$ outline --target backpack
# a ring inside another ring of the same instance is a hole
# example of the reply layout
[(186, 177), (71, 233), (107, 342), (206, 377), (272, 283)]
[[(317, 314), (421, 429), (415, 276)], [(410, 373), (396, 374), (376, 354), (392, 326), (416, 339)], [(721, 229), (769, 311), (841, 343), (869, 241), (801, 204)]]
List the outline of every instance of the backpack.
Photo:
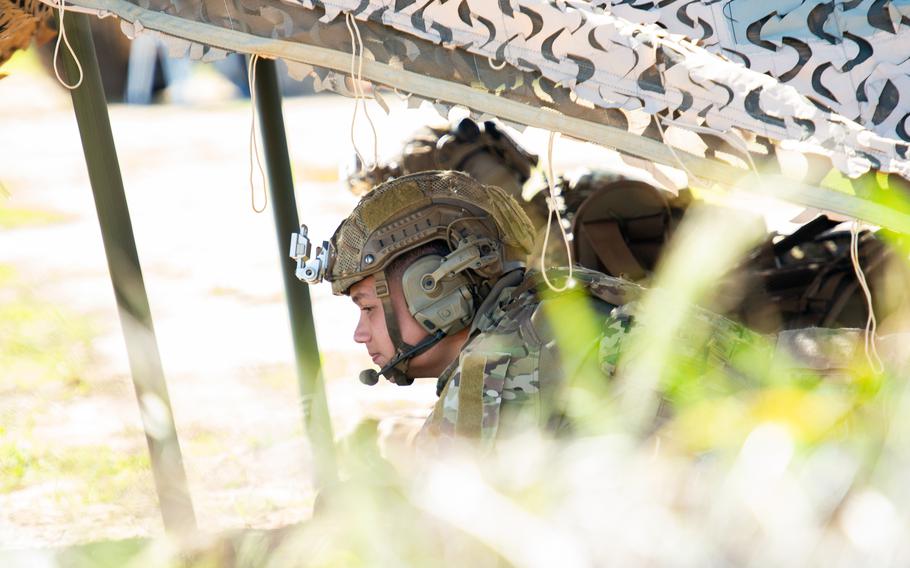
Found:
[[(732, 270), (721, 287), (723, 314), (762, 332), (811, 327), (865, 327), (868, 315), (866, 299), (855, 273), (850, 253), (851, 231), (838, 227), (839, 223), (822, 215), (787, 236), (772, 233)], [(578, 265), (607, 274), (639, 282), (647, 280), (653, 273), (666, 244), (672, 236), (692, 201), (691, 193), (685, 190), (674, 196), (640, 181), (625, 179), (612, 173), (595, 171), (581, 176), (575, 181), (560, 180), (557, 205), (571, 226), (573, 258)], [(881, 320), (910, 302), (910, 272), (897, 261), (896, 248), (887, 244), (877, 233), (863, 231), (858, 234), (858, 258), (875, 300), (875, 313)], [(897, 267), (893, 272), (902, 284), (897, 295), (886, 295), (886, 267)], [(531, 200), (539, 207), (547, 207), (541, 191)]]

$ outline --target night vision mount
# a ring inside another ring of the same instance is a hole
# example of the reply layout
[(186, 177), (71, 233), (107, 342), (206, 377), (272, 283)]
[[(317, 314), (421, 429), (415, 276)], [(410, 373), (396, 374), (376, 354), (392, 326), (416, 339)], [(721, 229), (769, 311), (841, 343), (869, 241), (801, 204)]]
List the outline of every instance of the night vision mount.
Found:
[(314, 248), (308, 234), (308, 227), (303, 223), (299, 233), (291, 234), (290, 257), (297, 262), (295, 274), (298, 279), (308, 284), (317, 284), (323, 281), (334, 252), (330, 242), (324, 240), (321, 245)]

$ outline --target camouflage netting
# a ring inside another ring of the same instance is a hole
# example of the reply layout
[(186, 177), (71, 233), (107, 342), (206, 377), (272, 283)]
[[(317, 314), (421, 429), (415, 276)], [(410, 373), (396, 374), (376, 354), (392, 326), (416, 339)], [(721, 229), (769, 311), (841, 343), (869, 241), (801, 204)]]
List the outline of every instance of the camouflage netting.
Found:
[[(797, 91), (769, 77), (711, 53), (685, 37), (671, 35), (656, 26), (641, 26), (589, 5), (521, 0), (497, 3), (463, 0), (458, 4), (436, 0), (428, 2), (400, 1), (393, 8), (380, 0), (320, 2), (302, 0), (298, 2), (309, 9), (326, 9), (325, 22), (348, 10), (359, 19), (379, 21), (399, 31), (443, 45), (501, 61), (568, 87), (578, 98), (600, 108), (643, 109), (649, 114), (668, 113), (667, 122), (684, 128), (697, 127), (718, 134), (737, 132), (744, 137), (763, 136), (771, 140), (807, 142), (813, 151), (830, 158), (837, 169), (854, 177), (872, 168), (910, 177), (910, 164), (907, 160), (907, 145), (876, 136), (859, 125), (816, 105)], [(841, 152), (837, 147), (851, 148), (852, 152)]]
[(51, 7), (36, 0), (0, 0), (0, 66), (10, 59), (15, 52), (20, 49), (26, 49), (30, 44), (33, 38), (39, 43), (44, 43), (56, 34), (51, 25), (53, 14)]
[[(901, 136), (903, 107), (894, 93), (907, 75), (886, 65), (910, 46), (902, 10), (893, 3), (867, 0), (845, 3), (780, 0), (764, 2), (696, 0), (659, 2), (661, 10), (673, 6), (679, 25), (664, 23), (665, 10), (648, 15), (649, 2), (549, 2), (542, 0), (396, 0), (245, 0), (182, 2), (174, 0), (74, 0), (73, 5), (121, 16), (126, 34), (157, 33), (171, 45), (171, 53), (211, 60), (231, 50), (286, 59), (295, 76), (315, 75), (317, 88), (353, 94), (347, 75), (354, 44), (346, 16), (356, 20), (363, 43), (364, 77), (378, 86), (389, 86), (447, 107), (457, 103), (471, 108), (479, 118), (491, 114), (510, 122), (541, 127), (615, 148), (650, 172), (656, 163), (685, 169), (693, 183), (736, 185), (754, 169), (814, 186), (841, 174), (854, 178), (881, 171), (905, 186), (910, 178), (910, 146)], [(863, 32), (845, 31), (838, 15), (866, 13), (871, 37), (890, 33), (887, 52), (859, 60), (844, 40)], [(803, 203), (885, 224), (881, 218), (852, 206), (834, 207), (846, 197), (804, 192), (798, 194)], [(740, 62), (751, 47), (781, 54), (780, 61), (745, 67)], [(758, 11), (780, 16), (781, 44), (774, 43), (775, 16), (756, 18), (743, 35), (739, 28)], [(818, 41), (833, 41), (844, 53), (826, 66), (827, 51), (811, 47)], [(811, 26), (799, 35), (793, 19), (804, 13)], [(797, 55), (810, 61), (797, 71), (789, 60)], [(702, 41), (710, 26), (720, 46)], [(812, 49), (812, 55), (790, 40), (793, 35)], [(885, 31), (881, 14), (887, 15), (893, 31)], [(902, 215), (896, 224), (910, 226), (910, 216)], [(697, 27), (682, 28), (696, 14)], [(775, 189), (779, 182), (760, 184)]]
[[(344, 293), (353, 284), (367, 276), (383, 269), (400, 254), (432, 240), (448, 240), (450, 230), (471, 228), (467, 234), (494, 238), (504, 244), (504, 260), (522, 260), (532, 251), (534, 235), (533, 226), (516, 201), (496, 186), (483, 186), (472, 178), (459, 172), (428, 172), (405, 176), (382, 184), (364, 197), (332, 238), (335, 254), (330, 277), (334, 294)], [(427, 208), (433, 204), (442, 205), (428, 212)]]
[(659, 25), (671, 32), (694, 38), (710, 52), (727, 56), (753, 70), (771, 75), (783, 83), (794, 87), (817, 105), (830, 108), (881, 135), (910, 142), (906, 124), (910, 114), (910, 42), (906, 39), (910, 26), (910, 3), (886, 0), (763, 2), (752, 0), (732, 0), (721, 2), (678, 0), (632, 3), (625, 0), (595, 0), (591, 3), (632, 22)]

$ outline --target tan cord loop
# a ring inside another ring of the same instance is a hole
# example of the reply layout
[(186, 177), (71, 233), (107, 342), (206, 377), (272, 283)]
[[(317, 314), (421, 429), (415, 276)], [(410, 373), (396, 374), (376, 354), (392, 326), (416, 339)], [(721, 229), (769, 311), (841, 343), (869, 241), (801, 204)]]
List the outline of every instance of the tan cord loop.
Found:
[(689, 176), (689, 183), (691, 186), (691, 180), (697, 180), (699, 178), (687, 168), (673, 146), (667, 141), (663, 127), (659, 116), (655, 114), (655, 122), (660, 132), (663, 143), (669, 150), (671, 154), (677, 162), (682, 170)]
[[(251, 195), (251, 207), (255, 213), (261, 213), (266, 209), (268, 202), (268, 186), (264, 169), (262, 165), (259, 147), (256, 134), (257, 113), (256, 108), (256, 93), (255, 89), (256, 77), (256, 64), (259, 58), (259, 54), (252, 54), (249, 59), (248, 77), (251, 102), (251, 123), (249, 144), (250, 148), (249, 153), (249, 179)], [(253, 179), (253, 158), (254, 154), (261, 175), (262, 181), (263, 204), (260, 209), (256, 207), (255, 198), (255, 187)]]
[(355, 125), (359, 106), (361, 106), (373, 133), (373, 161), (368, 170), (372, 171), (378, 164), (378, 136), (376, 127), (369, 114), (362, 85), (362, 73), (364, 54), (364, 46), (357, 21), (351, 13), (345, 13), (345, 19), (351, 40), (351, 56), (350, 73), (352, 80), (355, 98), (355, 103), (350, 128), (350, 138), (356, 154), (360, 162), (360, 170), (364, 170), (365, 161), (357, 145), (355, 138)]
[[(547, 178), (549, 194), (548, 205), (548, 215), (544, 235), (544, 240), (540, 260), (541, 274), (548, 287), (555, 292), (562, 292), (570, 288), (573, 283), (573, 265), (570, 246), (561, 215), (556, 209), (553, 170), (553, 161), (552, 156), (554, 143), (557, 132), (551, 131), (549, 136), (547, 156)], [(547, 276), (545, 258), (546, 260), (550, 229), (555, 214), (567, 254), (569, 274), (567, 279), (563, 286), (558, 288), (554, 286)]]
[[(74, 90), (80, 86), (84, 77), (84, 73), (81, 65), (76, 55), (67, 38), (64, 23), (65, 0), (56, 0), (56, 4), (59, 9), (59, 30), (55, 46), (53, 60), (53, 66), (56, 77), (62, 86), (69, 90)], [(59, 48), (62, 40), (64, 42), (74, 61), (79, 72), (79, 80), (73, 85), (68, 84), (61, 76), (58, 67)]]
[(877, 319), (874, 312), (871, 292), (864, 273), (860, 265), (858, 247), (858, 235), (860, 228), (860, 221), (854, 220), (851, 225), (851, 233), (850, 254), (855, 274), (865, 297), (868, 313), (864, 336), (865, 355), (872, 369), (877, 373), (882, 373), (884, 367), (877, 351), (876, 342)]

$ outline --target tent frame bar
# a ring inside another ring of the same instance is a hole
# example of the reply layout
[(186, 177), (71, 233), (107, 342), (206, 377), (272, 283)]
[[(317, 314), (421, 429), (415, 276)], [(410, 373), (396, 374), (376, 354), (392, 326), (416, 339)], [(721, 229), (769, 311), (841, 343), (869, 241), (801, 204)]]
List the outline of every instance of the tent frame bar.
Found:
[[(65, 12), (64, 21), (73, 51), (82, 68), (82, 83), (71, 92), (123, 334), (147, 442), (164, 525), (168, 533), (183, 536), (196, 531), (196, 518), (190, 493), (138, 254), (89, 22), (87, 14)], [(299, 221), (281, 105), (281, 97), (275, 60), (258, 59), (256, 69), (255, 99), (278, 243), (279, 259), (285, 289), (295, 355), (297, 380), (301, 395), (304, 423), (313, 450), (317, 488), (336, 483), (337, 475), (333, 439), (308, 288), (298, 281), (288, 256), (290, 235), (299, 229)], [(73, 84), (80, 73), (72, 56), (64, 49), (63, 62), (67, 81)]]
[(299, 230), (300, 226), (283, 115), (279, 82), (275, 60), (256, 58), (254, 93), (273, 213), (281, 268), (294, 347), (297, 379), (303, 408), (304, 425), (310, 441), (314, 459), (317, 488), (337, 482), (337, 469), (334, 450), (332, 429), (329, 417), (311, 303), (308, 286), (301, 283), (294, 274), (296, 266), (289, 258), (291, 235)]
[[(169, 533), (182, 536), (195, 531), (196, 521), (154, 328), (137, 250), (94, 45), (87, 15), (66, 12), (60, 25), (65, 25), (73, 53), (82, 66), (82, 84), (70, 91), (92, 190), (134, 385), (150, 455), (150, 460), (165, 528)], [(61, 50), (68, 83), (74, 84), (80, 75), (77, 65), (68, 50)]]

